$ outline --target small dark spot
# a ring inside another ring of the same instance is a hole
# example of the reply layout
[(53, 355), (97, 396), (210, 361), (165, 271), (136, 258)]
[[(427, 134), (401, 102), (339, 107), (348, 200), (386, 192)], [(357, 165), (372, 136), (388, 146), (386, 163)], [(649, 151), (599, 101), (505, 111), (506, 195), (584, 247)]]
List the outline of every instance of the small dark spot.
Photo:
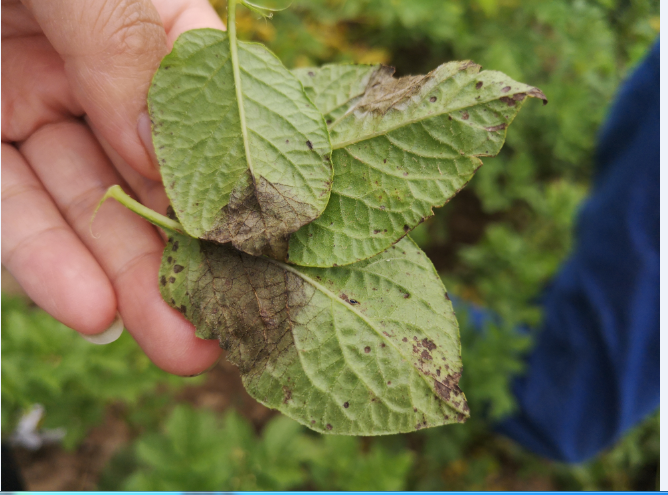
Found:
[(408, 293), (406, 293), (402, 296), (406, 299), (410, 298), (410, 294)]
[(373, 232), (374, 234), (378, 234), (382, 231), (380, 230), (378, 230), (376, 228)]
[(446, 300), (450, 301), (451, 300), (447, 292), (446, 291), (445, 296)]
[(326, 124), (329, 125), (333, 122), (331, 121), (333, 120), (329, 119), (327, 121), (326, 119)]
[(308, 74), (310, 77), (314, 77), (315, 75), (316, 74), (312, 71), (309, 71)]
[(387, 163), (387, 159), (385, 159), (384, 158), (383, 163)]
[(351, 305), (355, 305), (360, 304), (357, 300), (351, 299), (350, 298), (349, 302)]
[(409, 340), (405, 337), (403, 338), (402, 339), (403, 342), (407, 342)]
[(408, 172), (404, 172), (403, 175), (404, 176), (408, 176)]
[(415, 413), (416, 412), (418, 411), (417, 408), (414, 407), (413, 409)]
[(408, 232), (410, 231), (410, 227), (408, 225), (404, 225), (403, 230), (405, 231), (403, 232)]
[(431, 96), (433, 97), (430, 97), (429, 101), (432, 102), (432, 103), (437, 101), (437, 97), (435, 96)]
[(164, 69), (167, 70), (171, 67), (169, 66), (164, 66)]
[(175, 252), (178, 250), (179, 246), (179, 241), (175, 241), (173, 244), (172, 251)]
[(312, 150), (313, 150), (313, 146), (311, 142), (309, 141), (311, 140), (307, 140), (306, 143), (309, 149)]
[(344, 408), (348, 408), (349, 406), (349, 402), (345, 402), (343, 405)]
[(289, 140), (287, 138), (286, 140), (286, 144), (289, 144)]
[(170, 300), (170, 304), (172, 307), (176, 306), (175, 300), (172, 297)]
[(387, 232), (389, 231), (386, 229), (384, 229), (385, 234)]
[(165, 275), (161, 276), (160, 281), (161, 285), (165, 286), (167, 284), (167, 280), (165, 276), (163, 276)]
[(181, 305), (179, 309), (180, 312), (184, 314), (186, 314), (187, 310), (187, 309), (185, 305)]
[(367, 345), (364, 349), (365, 354), (366, 353), (370, 353), (371, 348), (368, 346)]
[(463, 111), (462, 116), (461, 115), (462, 120), (468, 120), (469, 118), (469, 113), (467, 111)]
[(517, 101), (521, 101), (526, 98), (526, 93), (517, 93), (513, 95), (512, 98)]
[(418, 339), (417, 336), (414, 336), (413, 339), (415, 341), (419, 340)]
[(182, 271), (185, 268), (181, 265), (175, 264), (173, 268), (174, 273), (178, 273)]
[(386, 345), (385, 343), (381, 343), (381, 347), (383, 348), (387, 346)]
[(449, 115), (448, 118), (448, 120), (452, 120), (452, 116)]
[(391, 385), (391, 383), (393, 382), (389, 381), (388, 380), (387, 385)]
[(168, 240), (169, 243), (173, 242), (174, 238), (173, 240), (173, 237), (169, 237)]
[(168, 279), (169, 283), (175, 283), (176, 280), (175, 277), (171, 276), (173, 277), (171, 277)]
[(317, 422), (315, 420), (311, 420), (311, 424), (315, 424)]
[(416, 423), (415, 429), (418, 430), (423, 426), (419, 423), (417, 425)]
[(172, 263), (173, 261), (173, 259), (170, 255), (167, 259), (168, 263)]
[(421, 358), (424, 360), (432, 360), (432, 357), (430, 353), (425, 349), (426, 350), (423, 350), (421, 354)]
[(340, 296), (340, 300), (341, 299), (347, 302), (350, 302), (348, 296), (344, 293), (343, 292)]
[(506, 86), (501, 89), (501, 92), (506, 93), (509, 91), (510, 91), (511, 87), (510, 86)]
[(327, 430), (332, 430), (332, 426), (331, 424), (327, 424), (326, 427)]
[(441, 368), (437, 369), (436, 374), (437, 372), (437, 376), (440, 376), (441, 374), (441, 370), (439, 369)]
[(483, 82), (482, 81), (478, 81), (476, 84), (475, 88), (478, 89), (479, 89), (483, 86)]

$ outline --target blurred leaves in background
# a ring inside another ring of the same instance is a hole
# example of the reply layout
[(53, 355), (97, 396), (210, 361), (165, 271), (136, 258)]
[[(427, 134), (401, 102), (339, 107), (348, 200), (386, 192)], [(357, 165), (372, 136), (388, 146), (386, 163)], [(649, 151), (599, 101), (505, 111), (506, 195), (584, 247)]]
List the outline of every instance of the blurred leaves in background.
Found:
[[(204, 409), (175, 404), (175, 390), (185, 380), (168, 376), (153, 366), (127, 334), (111, 346), (95, 347), (40, 312), (2, 296), (2, 430), (5, 440), (22, 411), (37, 401), (46, 407), (45, 427), (67, 427), (66, 447), (75, 448), (91, 426), (102, 421), (104, 410), (111, 403), (122, 403), (125, 417), (134, 428), (136, 440), (119, 452), (98, 481), (101, 489), (202, 490), (285, 489), (397, 490), (490, 489), (600, 489), (604, 490), (655, 489), (659, 455), (659, 418), (657, 414), (631, 432), (614, 449), (583, 465), (569, 467), (540, 459), (491, 431), (490, 420), (512, 412), (514, 405), (510, 391), (512, 377), (522, 372), (522, 356), (531, 348), (532, 332), (517, 332), (517, 327), (538, 328), (542, 317), (537, 298), (570, 251), (578, 206), (587, 194), (594, 167), (596, 137), (620, 82), (645, 55), (659, 31), (659, 2), (648, 0), (552, 0), (544, 3), (509, 0), (296, 0), (268, 21), (239, 8), (239, 37), (267, 44), (290, 68), (333, 62), (384, 63), (396, 66), (400, 75), (425, 73), (446, 61), (468, 59), (543, 89), (549, 100), (549, 105), (527, 105), (508, 133), (507, 143), (498, 158), (488, 158), (469, 186), (411, 234), (432, 259), (450, 293), (465, 301), (494, 310), (498, 318), (487, 322), (482, 333), (473, 330), (473, 315), (459, 309), (464, 367), (462, 381), (473, 415), (465, 425), (432, 428), (412, 434), (373, 438), (317, 436), (284, 417), (275, 417), (257, 434), (248, 420), (231, 411), (221, 417)], [(212, 0), (224, 19), (225, 1)]]

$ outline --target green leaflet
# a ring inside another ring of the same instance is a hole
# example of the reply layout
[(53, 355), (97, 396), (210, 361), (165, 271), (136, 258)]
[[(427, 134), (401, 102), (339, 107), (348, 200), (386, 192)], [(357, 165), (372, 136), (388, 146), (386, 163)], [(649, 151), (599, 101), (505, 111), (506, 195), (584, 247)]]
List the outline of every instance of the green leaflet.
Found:
[(165, 300), (195, 324), (198, 336), (207, 339), (219, 339), (222, 347), (228, 350), (228, 359), (240, 368), (245, 387), (254, 398), (319, 432), (352, 435), (377, 435), (403, 432), (465, 420), (469, 413), (464, 395), (457, 385), (462, 369), (457, 321), (446, 292), (430, 261), (410, 239), (404, 239), (388, 250), (370, 259), (344, 267), (323, 269), (290, 266), (267, 258), (249, 256), (233, 248), (174, 234), (165, 248), (160, 277), (161, 292)]
[(265, 254), (281, 259), (285, 258), (288, 235), (319, 216), (327, 204), (331, 185), (330, 142), (323, 117), (304, 93), (300, 82), (261, 44), (238, 42), (239, 77), (242, 97), (240, 106), (236, 95), (230, 38), (227, 33), (210, 28), (185, 32), (176, 40), (172, 52), (164, 58), (150, 88), (148, 102), (153, 125), (153, 138), (167, 194), (183, 227), (191, 236), (223, 243), (230, 242), (239, 249), (253, 255)]
[(469, 61), (446, 63), (424, 76), (409, 76), (398, 79), (392, 77), (393, 69), (385, 66), (333, 66), (295, 71), (310, 96), (328, 120), (333, 152), (334, 180), (328, 206), (320, 217), (290, 236), (289, 262), (305, 266), (340, 266), (369, 258), (386, 249), (432, 214), (432, 208), (448, 202), (470, 179), (482, 163), (479, 157), (496, 155), (503, 145), (507, 127), (514, 119), (527, 96), (547, 100), (539, 89), (514, 81), (498, 71), (480, 71), (480, 66)]

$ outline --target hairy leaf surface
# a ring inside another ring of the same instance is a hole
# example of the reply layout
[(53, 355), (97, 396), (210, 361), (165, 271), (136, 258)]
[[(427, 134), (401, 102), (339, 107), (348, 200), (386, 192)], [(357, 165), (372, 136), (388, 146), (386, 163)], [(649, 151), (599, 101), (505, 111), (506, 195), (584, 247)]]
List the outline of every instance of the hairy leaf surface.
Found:
[(235, 89), (228, 34), (211, 28), (185, 32), (176, 40), (172, 52), (164, 58), (154, 78), (149, 94), (149, 109), (153, 123), (153, 139), (167, 193), (182, 225), (191, 236), (223, 243), (230, 242), (239, 249), (253, 255), (265, 254), (281, 259), (285, 259), (288, 235), (319, 216), (327, 204), (331, 187), (330, 142), (323, 117), (305, 94), (299, 81), (261, 44), (238, 42), (241, 89), (245, 119), (241, 119)]
[(505, 140), (506, 130), (527, 97), (546, 98), (539, 89), (516, 82), (497, 71), (480, 71), (480, 66), (471, 62), (450, 62), (425, 75), (394, 78), (392, 68), (384, 66), (334, 66), (294, 71), (328, 120), (333, 152), (334, 180), (329, 204), (321, 216), (291, 236), (289, 246), (289, 262), (306, 266), (331, 266), (344, 265), (368, 258), (388, 248), (433, 213), (432, 208), (447, 203), (470, 179), (482, 163), (479, 157), (497, 155)]
[(403, 432), (465, 420), (469, 413), (464, 395), (457, 386), (462, 369), (458, 328), (452, 306), (432, 263), (408, 237), (374, 258), (344, 267), (323, 269), (291, 266), (268, 258), (249, 256), (232, 248), (175, 234), (169, 241), (164, 253), (160, 282), (163, 298), (196, 325), (198, 337), (219, 340), (229, 360), (240, 368), (244, 384), (251, 395), (263, 404), (276, 409), (319, 432), (352, 435), (377, 435)]

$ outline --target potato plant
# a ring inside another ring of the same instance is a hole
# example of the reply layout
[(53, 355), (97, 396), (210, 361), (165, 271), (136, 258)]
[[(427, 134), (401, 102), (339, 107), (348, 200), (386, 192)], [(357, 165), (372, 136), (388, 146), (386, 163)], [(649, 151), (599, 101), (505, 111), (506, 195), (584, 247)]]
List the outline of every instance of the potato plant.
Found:
[(465, 421), (471, 411), (458, 384), (462, 373), (458, 325), (447, 292), (428, 258), (406, 235), (464, 187), (482, 164), (481, 157), (496, 155), (504, 144), (507, 129), (528, 97), (547, 101), (541, 90), (515, 81), (497, 71), (484, 71), (472, 61), (447, 62), (425, 75), (394, 78), (392, 68), (381, 65), (334, 65), (290, 71), (264, 45), (237, 41), (235, 19), (237, 3), (259, 9), (243, 0), (228, 1), (228, 32), (202, 28), (181, 34), (155, 74), (148, 98), (155, 150), (172, 209), (170, 219), (135, 203), (116, 185), (106, 193), (170, 233), (158, 280), (164, 300), (194, 324), (199, 338), (219, 340), (230, 361), (239, 367), (245, 387), (254, 398), (321, 433), (353, 435), (383, 435)]

